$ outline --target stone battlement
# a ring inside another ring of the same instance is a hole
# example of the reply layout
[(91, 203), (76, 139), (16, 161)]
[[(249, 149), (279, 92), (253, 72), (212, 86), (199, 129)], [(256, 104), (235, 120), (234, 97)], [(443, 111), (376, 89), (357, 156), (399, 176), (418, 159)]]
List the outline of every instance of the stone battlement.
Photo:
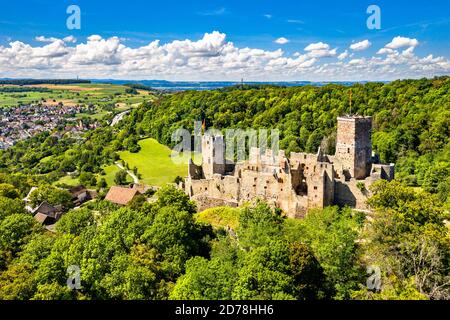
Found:
[[(271, 149), (261, 153), (259, 148), (252, 148), (248, 160), (238, 163), (224, 163), (224, 142), (222, 136), (204, 136), (202, 140), (202, 153), (203, 163), (199, 167), (190, 160), (188, 174), (184, 184), (184, 189), (189, 196), (197, 201), (201, 210), (219, 203), (238, 205), (253, 201), (258, 198), (280, 208), (292, 217), (301, 217), (311, 208), (322, 208), (329, 205), (347, 205), (356, 209), (367, 210), (366, 201), (370, 184), (380, 179), (392, 180), (394, 176), (394, 164), (387, 165), (376, 163), (376, 158), (372, 157), (371, 133), (372, 127), (372, 117), (354, 116), (337, 117), (338, 124), (335, 155), (324, 155), (319, 148), (318, 154), (292, 153), (288, 159), (283, 150), (274, 155)], [(364, 190), (360, 187), (364, 183)]]

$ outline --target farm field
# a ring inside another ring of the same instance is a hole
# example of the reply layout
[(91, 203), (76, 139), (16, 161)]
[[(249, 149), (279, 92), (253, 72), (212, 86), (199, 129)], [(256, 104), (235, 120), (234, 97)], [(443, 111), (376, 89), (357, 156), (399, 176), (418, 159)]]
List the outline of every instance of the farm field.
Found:
[(131, 169), (136, 166), (141, 176), (141, 180), (145, 185), (161, 186), (167, 183), (172, 183), (177, 176), (185, 177), (187, 173), (187, 160), (180, 164), (173, 163), (170, 157), (172, 151), (168, 147), (158, 143), (155, 139), (145, 139), (138, 142), (142, 149), (137, 153), (132, 153), (128, 151), (120, 152), (119, 155), (128, 164)]
[[(84, 83), (82, 84), (77, 84), (57, 85), (49, 84), (21, 86), (15, 85), (1, 85), (0, 89), (8, 89), (20, 88), (20, 92), (0, 92), (0, 107), (12, 107), (24, 104), (36, 104), (40, 102), (44, 102), (51, 105), (57, 105), (62, 102), (65, 105), (75, 105), (79, 104), (92, 105), (99, 107), (100, 110), (102, 106), (109, 105), (113, 105), (118, 108), (118, 111), (129, 109), (134, 107), (145, 101), (151, 100), (154, 97), (146, 91), (138, 90), (136, 95), (125, 92), (129, 87), (121, 85), (107, 84), (90, 84)], [(49, 90), (44, 92), (33, 91), (32, 90), (40, 89)], [(30, 88), (30, 91), (26, 91), (25, 88)]]

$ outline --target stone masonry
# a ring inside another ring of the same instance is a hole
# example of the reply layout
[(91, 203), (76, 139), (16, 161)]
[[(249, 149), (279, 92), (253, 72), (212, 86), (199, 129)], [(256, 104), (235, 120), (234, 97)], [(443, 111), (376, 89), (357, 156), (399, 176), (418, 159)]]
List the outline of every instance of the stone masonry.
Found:
[(187, 194), (197, 202), (199, 210), (224, 205), (236, 207), (259, 198), (282, 209), (289, 217), (303, 217), (309, 208), (321, 208), (331, 205), (348, 206), (361, 210), (367, 210), (366, 201), (369, 194), (368, 187), (374, 182), (380, 179), (392, 180), (394, 176), (394, 164), (380, 164), (372, 152), (371, 136), (372, 122), (371, 117), (353, 116), (338, 117), (336, 148), (336, 155), (324, 155), (319, 148), (317, 154), (292, 153), (288, 159), (282, 150), (275, 154), (270, 149), (263, 153), (257, 148), (252, 148), (248, 160), (234, 164), (224, 161), (224, 136), (203, 135), (202, 140), (202, 165), (197, 165), (190, 161), (188, 168), (188, 176), (185, 181), (184, 188)]

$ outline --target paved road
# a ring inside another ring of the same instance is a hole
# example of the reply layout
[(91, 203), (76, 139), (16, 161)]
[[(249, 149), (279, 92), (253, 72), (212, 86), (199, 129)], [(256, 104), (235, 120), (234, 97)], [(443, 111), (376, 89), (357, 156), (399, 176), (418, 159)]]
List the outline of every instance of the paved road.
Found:
[(130, 112), (130, 110), (126, 110), (128, 111), (125, 111), (116, 115), (113, 119), (110, 126), (114, 126), (122, 120), (124, 116)]

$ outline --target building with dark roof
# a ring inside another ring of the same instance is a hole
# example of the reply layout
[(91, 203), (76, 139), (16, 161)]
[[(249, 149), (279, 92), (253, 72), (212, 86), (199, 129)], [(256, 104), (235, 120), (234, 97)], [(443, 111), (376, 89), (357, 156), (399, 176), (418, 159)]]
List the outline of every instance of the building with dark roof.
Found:
[(44, 202), (34, 210), (33, 214), (35, 219), (40, 223), (44, 225), (50, 225), (55, 223), (61, 218), (63, 210), (62, 211), (62, 206), (53, 206), (47, 203), (48, 202)]

